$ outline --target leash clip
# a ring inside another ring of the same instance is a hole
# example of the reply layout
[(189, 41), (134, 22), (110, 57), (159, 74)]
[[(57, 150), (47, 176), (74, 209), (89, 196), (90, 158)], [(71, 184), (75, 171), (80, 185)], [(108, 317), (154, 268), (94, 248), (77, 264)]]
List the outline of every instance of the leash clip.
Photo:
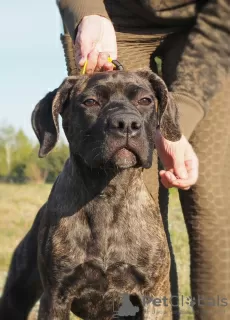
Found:
[(111, 62), (113, 65), (114, 66), (114, 70), (119, 70), (120, 71), (124, 70), (124, 68), (121, 63), (117, 60), (112, 60), (109, 56), (108, 58), (108, 62)]
[[(124, 68), (121, 63), (117, 60), (112, 60), (109, 56), (108, 58), (108, 62), (111, 62), (113, 64), (114, 70), (123, 71), (124, 69)], [(87, 59), (86, 61), (80, 72), (81, 75), (84, 75), (86, 73), (86, 69), (88, 61)]]

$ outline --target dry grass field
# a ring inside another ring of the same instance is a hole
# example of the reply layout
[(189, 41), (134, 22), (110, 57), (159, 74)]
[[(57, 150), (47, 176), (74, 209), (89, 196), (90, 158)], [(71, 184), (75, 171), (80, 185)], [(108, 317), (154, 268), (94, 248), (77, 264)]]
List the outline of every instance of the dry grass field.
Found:
[[(51, 185), (14, 185), (0, 184), (0, 244), (1, 248), (0, 253), (0, 294), (3, 287), (8, 268), (13, 250), (29, 229), (31, 225), (39, 207), (45, 202), (51, 188)], [(177, 262), (179, 283), (180, 287), (180, 295), (187, 297), (190, 295), (189, 284), (189, 257), (188, 240), (176, 190), (172, 190), (170, 193), (170, 211), (169, 215), (170, 219), (170, 230)], [(189, 320), (193, 319), (190, 307), (186, 306), (181, 310), (185, 312), (181, 317), (181, 320)], [(31, 314), (30, 320), (36, 319), (36, 307)], [(76, 319), (76, 317), (71, 316), (71, 319)]]

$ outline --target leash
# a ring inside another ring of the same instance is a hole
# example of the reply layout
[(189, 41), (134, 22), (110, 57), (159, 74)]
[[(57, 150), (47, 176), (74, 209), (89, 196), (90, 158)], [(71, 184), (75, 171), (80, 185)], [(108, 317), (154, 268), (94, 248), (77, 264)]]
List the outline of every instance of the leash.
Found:
[[(116, 70), (120, 71), (124, 70), (124, 68), (121, 63), (117, 60), (112, 60), (109, 56), (108, 58), (108, 62), (111, 62), (113, 64), (114, 70)], [(84, 75), (85, 74), (88, 61), (87, 59), (86, 61), (80, 72), (81, 75)]]

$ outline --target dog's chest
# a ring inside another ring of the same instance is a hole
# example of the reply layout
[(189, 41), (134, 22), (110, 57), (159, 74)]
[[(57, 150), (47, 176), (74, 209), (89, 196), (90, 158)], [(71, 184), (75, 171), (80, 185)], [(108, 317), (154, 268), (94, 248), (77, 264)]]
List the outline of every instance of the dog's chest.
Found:
[(116, 199), (114, 194), (112, 198), (102, 194), (88, 204), (81, 210), (71, 217), (66, 219), (62, 219), (55, 235), (53, 248), (59, 251), (68, 252), (68, 260), (75, 266), (84, 264), (92, 261), (105, 271), (113, 265), (121, 263), (144, 266), (148, 265), (155, 255), (159, 240), (162, 234), (162, 225), (151, 198), (146, 192), (139, 192), (132, 195), (125, 195)]
[(70, 283), (73, 289), (74, 296), (88, 301), (89, 289), (92, 294), (96, 294), (99, 301), (104, 294), (114, 290), (118, 292), (122, 292), (126, 290), (146, 290), (151, 287), (158, 276), (161, 268), (160, 264), (165, 258), (167, 251), (167, 244), (163, 228), (162, 222), (151, 197), (144, 188), (139, 190), (135, 188), (129, 194), (122, 192), (118, 194), (114, 193), (109, 198), (106, 194), (102, 194), (94, 199), (76, 213), (60, 220), (52, 236), (52, 243), (48, 251), (52, 256), (52, 274), (58, 274), (60, 279), (64, 279)]
[(85, 261), (96, 260), (106, 269), (111, 265), (119, 261), (124, 261), (131, 263), (137, 254), (145, 245), (146, 237), (147, 239), (146, 233), (148, 232), (145, 218), (140, 221), (140, 216), (143, 211), (143, 207), (136, 208), (134, 210), (134, 205), (127, 201), (113, 206), (111, 206), (103, 200), (103, 205), (101, 206), (94, 205), (94, 210), (89, 212), (85, 212), (87, 221), (89, 226), (89, 236), (86, 251)]

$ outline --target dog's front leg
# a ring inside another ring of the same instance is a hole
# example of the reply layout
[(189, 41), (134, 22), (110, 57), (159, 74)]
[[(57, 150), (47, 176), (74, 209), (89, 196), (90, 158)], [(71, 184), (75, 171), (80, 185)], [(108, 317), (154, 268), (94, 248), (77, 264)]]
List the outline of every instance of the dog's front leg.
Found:
[[(159, 303), (160, 301), (161, 305), (157, 304), (156, 306), (153, 302), (154, 301), (149, 301), (149, 303), (145, 303), (145, 304), (143, 307), (143, 313), (144, 315), (143, 320), (172, 320), (171, 304), (170, 306), (170, 304), (164, 305), (163, 306), (162, 300), (158, 298), (158, 303)], [(157, 299), (155, 300), (156, 302), (157, 300)]]
[(69, 318), (70, 311), (71, 305), (71, 300), (65, 294), (61, 297), (59, 296), (55, 293), (49, 293), (45, 291), (42, 296), (40, 303), (39, 313), (38, 318), (38, 320), (68, 320)]
[(166, 318), (164, 313), (164, 309), (159, 307), (157, 307), (153, 306), (151, 303), (145, 306), (144, 307), (144, 315), (143, 319), (146, 320), (165, 320), (167, 319), (168, 320), (172, 318)]

